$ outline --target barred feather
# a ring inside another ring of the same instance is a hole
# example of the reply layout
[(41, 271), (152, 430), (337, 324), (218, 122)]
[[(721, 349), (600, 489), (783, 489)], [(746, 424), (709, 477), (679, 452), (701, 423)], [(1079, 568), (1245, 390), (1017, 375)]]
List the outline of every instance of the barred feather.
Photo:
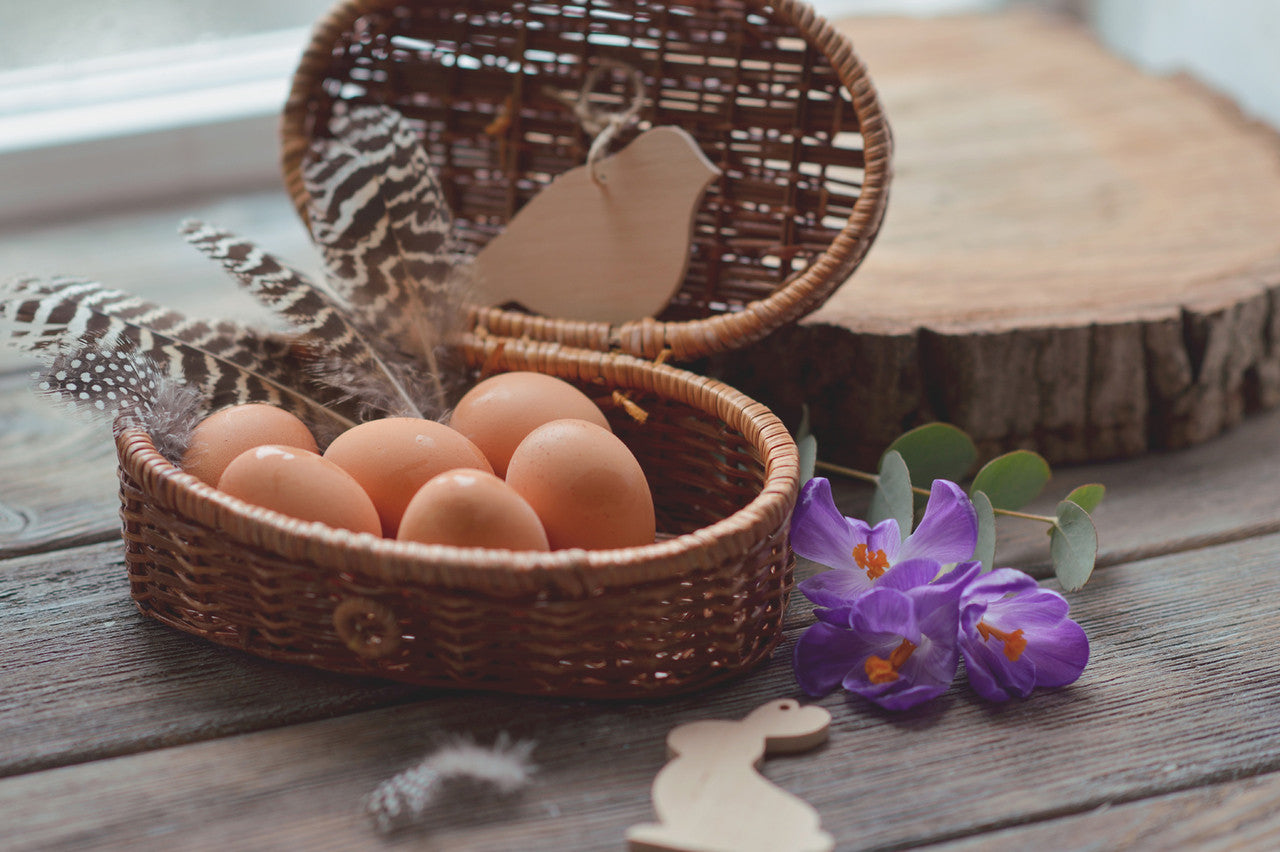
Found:
[(125, 428), (140, 427), (151, 436), (159, 452), (173, 463), (178, 463), (185, 452), (195, 425), (207, 408), (206, 401), (198, 391), (171, 378), (148, 358), (129, 347), (102, 349), (96, 343), (77, 349), (59, 350), (44, 368), (33, 376), (37, 393), (62, 402), (73, 412), (92, 419), (109, 421), (117, 433)]
[(32, 353), (94, 345), (102, 349), (129, 348), (148, 357), (164, 374), (194, 387), (209, 400), (210, 408), (249, 402), (263, 402), (289, 409), (325, 435), (355, 425), (353, 420), (331, 409), (299, 388), (296, 380), (307, 377), (302, 356), (287, 337), (261, 334), (231, 322), (208, 323), (187, 318), (134, 296), (77, 278), (20, 279), (0, 289), (0, 340)]
[(302, 173), (311, 200), (309, 211), (313, 236), (322, 249), (336, 290), (354, 307), (364, 325), (379, 327), (398, 347), (419, 358), (443, 397), (441, 357), (465, 322), (471, 265), (462, 263), (442, 189), (413, 130), (396, 111), (383, 107), (357, 107), (331, 123), (332, 139), (318, 139), (311, 145)]
[(352, 311), (332, 294), (250, 242), (227, 231), (190, 220), (180, 228), (186, 240), (235, 276), (250, 293), (290, 322), (319, 349), (321, 361), (317, 371), (320, 377), (348, 390), (357, 385), (356, 396), (377, 414), (420, 417), (443, 412), (432, 410), (431, 399), (423, 399), (408, 376), (414, 366), (391, 347), (378, 342), (377, 329), (360, 328)]

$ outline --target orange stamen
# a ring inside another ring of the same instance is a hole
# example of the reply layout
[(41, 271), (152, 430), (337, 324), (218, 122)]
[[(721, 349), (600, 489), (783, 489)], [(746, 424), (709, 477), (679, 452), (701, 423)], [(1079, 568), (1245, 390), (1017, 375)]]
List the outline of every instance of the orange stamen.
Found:
[(1021, 628), (1010, 632), (1002, 631), (989, 625), (981, 620), (976, 627), (985, 642), (993, 637), (1002, 642), (1004, 646), (1003, 651), (1006, 657), (1012, 662), (1016, 662), (1027, 647), (1027, 641), (1024, 637), (1024, 632)]
[(868, 658), (864, 664), (864, 668), (871, 683), (877, 684), (890, 683), (899, 678), (898, 670), (910, 657), (917, 646), (909, 640), (904, 639), (900, 645), (891, 653), (888, 660), (873, 655)]
[(857, 565), (866, 572), (870, 580), (878, 579), (890, 567), (888, 559), (883, 550), (878, 550), (868, 553), (868, 546), (864, 543), (860, 543), (854, 547), (852, 554)]

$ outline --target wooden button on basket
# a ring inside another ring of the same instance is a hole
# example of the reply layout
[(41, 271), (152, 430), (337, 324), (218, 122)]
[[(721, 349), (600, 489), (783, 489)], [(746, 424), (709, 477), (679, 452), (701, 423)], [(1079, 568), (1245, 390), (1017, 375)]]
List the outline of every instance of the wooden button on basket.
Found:
[[(606, 404), (610, 424), (642, 463), (655, 499), (659, 536), (652, 545), (617, 550), (522, 553), (401, 543), (292, 520), (219, 493), (163, 460), (146, 434), (128, 430), (118, 438), (126, 554), (134, 598), (143, 612), (171, 626), (272, 659), (435, 686), (602, 698), (660, 696), (702, 687), (759, 663), (779, 641), (793, 568), (786, 536), (798, 489), (797, 451), (785, 427), (766, 408), (720, 382), (657, 362), (663, 352), (681, 360), (739, 346), (813, 310), (853, 271), (873, 240), (884, 211), (891, 140), (873, 88), (849, 43), (802, 3), (716, 0), (677, 3), (348, 1), (320, 21), (298, 69), (283, 120), (286, 185), (301, 210), (308, 200), (299, 173), (302, 156), (339, 101), (391, 105), (420, 131), (466, 244), (479, 248), (552, 177), (583, 162), (590, 142), (572, 112), (547, 92), (577, 92), (595, 65), (610, 60), (638, 70), (647, 89), (638, 126), (679, 125), (720, 170), (696, 216), (691, 259), (682, 287), (661, 316), (616, 325), (560, 320), (497, 308), (475, 309), (475, 332), (463, 346), (473, 371), (535, 370), (566, 379), (596, 399), (623, 395), (644, 421)], [(625, 286), (625, 282), (583, 282), (584, 287)], [(608, 80), (594, 94), (609, 100)]]

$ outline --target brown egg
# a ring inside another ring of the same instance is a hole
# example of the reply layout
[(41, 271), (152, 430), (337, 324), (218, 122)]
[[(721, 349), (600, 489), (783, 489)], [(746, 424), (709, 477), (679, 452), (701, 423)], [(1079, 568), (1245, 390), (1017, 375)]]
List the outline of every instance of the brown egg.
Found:
[(218, 484), (220, 490), (253, 504), (305, 521), (318, 521), (333, 527), (381, 535), (381, 525), (372, 501), (356, 481), (338, 466), (316, 454), (281, 445), (267, 445), (248, 450), (235, 458), (227, 467)]
[(424, 485), (411, 500), (403, 515), (397, 536), (398, 540), (459, 546), (541, 551), (549, 550), (548, 540), (538, 516), (525, 500), (497, 476), (484, 471), (459, 469), (437, 475)]
[(248, 449), (267, 444), (276, 444), (294, 447), (314, 453), (318, 452), (317, 443), (307, 427), (294, 415), (280, 408), (264, 404), (245, 404), (222, 409), (207, 417), (196, 426), (180, 465), (184, 470), (210, 485), (217, 486), (224, 471), (231, 461)]
[(505, 481), (531, 505), (542, 521), (552, 549), (577, 547), (592, 549), (618, 548), (651, 544), (655, 537), (655, 512), (651, 493), (640, 465), (625, 444), (611, 432), (585, 420), (563, 419), (544, 424), (531, 432), (512, 454)]
[(482, 452), (469, 440), (451, 428), (435, 421), (413, 418), (389, 418), (363, 423), (339, 435), (325, 451), (324, 457), (345, 470), (358, 481), (372, 499), (381, 519), (383, 535), (394, 538), (402, 516), (411, 499), (425, 483), (440, 473), (457, 468), (479, 469), (492, 473), (492, 468)]
[(466, 393), (456, 406), (450, 419), (450, 426), (469, 438), (483, 451), (497, 475), (505, 477), (511, 455), (523, 439), (536, 428), (553, 420), (570, 418), (585, 420), (609, 431), (609, 424), (601, 411), (588, 396), (569, 383), (555, 377), (535, 372), (511, 372), (496, 375), (482, 381)]

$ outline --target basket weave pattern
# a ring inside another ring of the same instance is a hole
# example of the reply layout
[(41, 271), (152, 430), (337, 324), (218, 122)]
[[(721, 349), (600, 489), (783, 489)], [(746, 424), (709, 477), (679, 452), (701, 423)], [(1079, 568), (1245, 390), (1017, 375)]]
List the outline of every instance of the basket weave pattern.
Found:
[(650, 416), (641, 424), (610, 408), (612, 426), (638, 457), (652, 485), (664, 541), (638, 548), (541, 554), (462, 549), (399, 543), (296, 521), (238, 501), (203, 485), (161, 458), (144, 432), (125, 432), (119, 440), (126, 556), (134, 597), (142, 611), (171, 626), (266, 657), (354, 674), (373, 675), (429, 685), (602, 698), (668, 694), (702, 686), (750, 666), (766, 656), (779, 639), (793, 564), (785, 536), (799, 481), (795, 449), (784, 427), (764, 408), (724, 385), (690, 373), (617, 355), (564, 351), (552, 345), (488, 341), (470, 347), (470, 359), (506, 370), (535, 369), (572, 381), (594, 397), (623, 388)]
[[(886, 205), (891, 141), (874, 89), (848, 42), (797, 0), (689, 0), (685, 2), (464, 0), (342, 0), (318, 25), (297, 71), (283, 119), (283, 169), (290, 194), (304, 218), (308, 200), (300, 175), (302, 157), (342, 103), (376, 103), (395, 107), (419, 131), (465, 243), (480, 247), (555, 176), (584, 162), (591, 139), (556, 93), (574, 95), (602, 62), (621, 62), (641, 75), (646, 95), (637, 122), (616, 144), (643, 127), (675, 124), (688, 131), (723, 174), (709, 189), (696, 216), (691, 262), (679, 293), (662, 316), (615, 325), (557, 319), (497, 308), (475, 308), (475, 333), (463, 350), (473, 372), (533, 370), (564, 378), (600, 400), (622, 391), (649, 416), (642, 424), (606, 402), (610, 423), (642, 464), (655, 499), (659, 542), (636, 548), (539, 554), (406, 544), (297, 521), (223, 495), (164, 461), (146, 434), (125, 431), (118, 440), (126, 554), (134, 597), (141, 611), (177, 628), (272, 659), (429, 685), (596, 698), (661, 696), (691, 690), (740, 672), (766, 657), (779, 641), (794, 566), (786, 536), (798, 489), (798, 452), (786, 429), (767, 409), (719, 382), (647, 360), (666, 352), (682, 360), (741, 346), (815, 309), (854, 270), (876, 235)], [(628, 99), (628, 76), (600, 74), (589, 98), (600, 109), (621, 111)], [(582, 287), (625, 286), (625, 282), (598, 281)]]
[[(692, 255), (684, 284), (661, 317), (620, 324), (573, 322), (498, 309), (479, 310), (478, 321), (496, 335), (552, 340), (598, 350), (615, 349), (651, 359), (667, 348), (680, 360), (742, 345), (815, 309), (853, 271), (876, 235), (886, 202), (891, 141), (874, 89), (847, 40), (795, 0), (693, 0), (689, 2), (566, 2), (346, 0), (320, 22), (296, 75), (284, 116), (283, 168), (289, 191), (304, 217), (307, 199), (299, 168), (311, 139), (324, 134), (337, 104), (371, 102), (395, 107), (416, 127), (441, 178), (461, 236), (473, 246), (483, 245), (555, 176), (584, 162), (590, 140), (571, 111), (547, 89), (576, 96), (593, 69), (605, 61), (624, 63), (642, 74), (647, 95), (636, 127), (678, 125), (690, 133), (723, 175), (710, 186), (697, 213)], [(594, 90), (598, 108), (620, 112), (630, 96), (628, 81), (604, 77)], [(617, 286), (619, 282), (583, 282), (584, 287)]]

